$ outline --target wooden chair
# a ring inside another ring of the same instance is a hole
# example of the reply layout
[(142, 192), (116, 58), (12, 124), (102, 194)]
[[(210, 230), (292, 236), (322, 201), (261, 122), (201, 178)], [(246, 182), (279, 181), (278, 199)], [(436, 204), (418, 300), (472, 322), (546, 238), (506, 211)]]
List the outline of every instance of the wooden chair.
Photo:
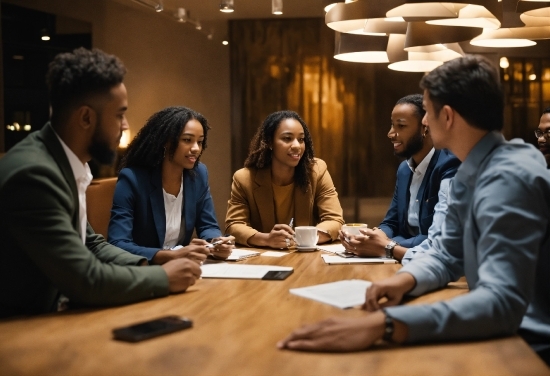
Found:
[(96, 179), (92, 181), (88, 188), (86, 193), (87, 209), (87, 219), (90, 224), (96, 233), (103, 235), (107, 239), (108, 226), (110, 218), (110, 212), (112, 207), (114, 192), (117, 180), (117, 177), (112, 178)]

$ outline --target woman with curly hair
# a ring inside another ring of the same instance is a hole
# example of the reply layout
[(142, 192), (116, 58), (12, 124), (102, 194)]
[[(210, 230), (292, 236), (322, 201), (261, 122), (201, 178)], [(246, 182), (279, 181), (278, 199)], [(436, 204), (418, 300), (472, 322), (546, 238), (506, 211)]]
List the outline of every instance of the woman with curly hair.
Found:
[[(231, 253), (233, 237), (222, 237), (217, 221), (208, 182), (207, 167), (198, 160), (206, 147), (207, 135), (210, 128), (206, 119), (200, 114), (185, 107), (169, 107), (156, 113), (150, 118), (131, 143), (123, 160), (115, 191), (108, 233), (109, 242), (132, 253), (146, 257), (152, 264), (163, 264), (173, 259), (185, 257), (202, 262), (212, 250), (213, 257), (225, 259)], [(215, 248), (207, 248), (208, 242), (219, 241)], [(191, 240), (194, 229), (199, 238)]]
[(238, 170), (234, 175), (226, 219), (226, 233), (233, 235), (238, 243), (250, 246), (281, 248), (288, 248), (292, 245), (294, 232), (291, 226), (317, 226), (320, 243), (335, 240), (343, 222), (342, 211), (337, 194), (325, 162), (320, 159), (314, 158), (313, 143), (307, 126), (297, 113), (290, 111), (280, 111), (271, 114), (264, 121), (251, 142), (248, 156), (245, 162), (245, 168)]

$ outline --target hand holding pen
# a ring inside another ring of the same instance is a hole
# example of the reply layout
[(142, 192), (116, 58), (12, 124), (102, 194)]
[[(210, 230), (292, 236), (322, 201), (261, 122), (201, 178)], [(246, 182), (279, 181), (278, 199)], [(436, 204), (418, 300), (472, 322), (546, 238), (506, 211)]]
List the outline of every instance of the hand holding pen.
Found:
[(222, 237), (214, 238), (211, 243), (206, 245), (206, 248), (210, 251), (210, 255), (217, 259), (226, 259), (230, 255), (233, 248), (234, 248), (235, 238), (232, 236), (226, 236)]

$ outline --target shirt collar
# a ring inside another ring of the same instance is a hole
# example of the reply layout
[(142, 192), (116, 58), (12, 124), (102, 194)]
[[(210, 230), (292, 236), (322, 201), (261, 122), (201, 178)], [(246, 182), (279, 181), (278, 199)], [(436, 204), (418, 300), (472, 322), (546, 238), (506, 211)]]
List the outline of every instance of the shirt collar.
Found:
[(412, 172), (416, 174), (423, 175), (426, 171), (432, 158), (436, 149), (432, 148), (425, 158), (420, 162), (416, 168), (413, 167), (414, 163), (414, 161), (412, 157), (407, 160), (407, 163)]
[(80, 183), (81, 182), (85, 183), (86, 187), (93, 178), (88, 163), (82, 163), (76, 155), (64, 142), (54, 130), (55, 134), (62, 146), (68, 159), (76, 182)]
[(471, 150), (464, 161), (459, 167), (457, 171), (457, 177), (462, 175), (462, 179), (468, 180), (471, 178), (475, 178), (480, 171), (479, 167), (483, 161), (493, 150), (497, 146), (505, 142), (504, 136), (499, 131), (494, 131), (486, 134)]

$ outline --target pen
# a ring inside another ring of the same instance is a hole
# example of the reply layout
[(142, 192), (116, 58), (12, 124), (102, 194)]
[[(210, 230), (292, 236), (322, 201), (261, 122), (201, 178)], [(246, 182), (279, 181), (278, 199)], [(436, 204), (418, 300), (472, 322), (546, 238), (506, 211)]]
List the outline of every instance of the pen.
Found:
[(216, 241), (210, 244), (206, 245), (206, 248), (210, 249), (215, 247), (215, 246), (223, 243), (223, 240), (220, 240)]
[(292, 230), (293, 226), (294, 218), (291, 218), (289, 225), (289, 226)]

